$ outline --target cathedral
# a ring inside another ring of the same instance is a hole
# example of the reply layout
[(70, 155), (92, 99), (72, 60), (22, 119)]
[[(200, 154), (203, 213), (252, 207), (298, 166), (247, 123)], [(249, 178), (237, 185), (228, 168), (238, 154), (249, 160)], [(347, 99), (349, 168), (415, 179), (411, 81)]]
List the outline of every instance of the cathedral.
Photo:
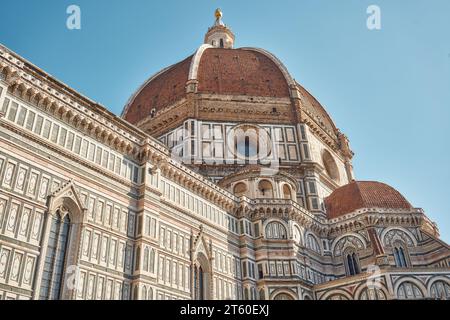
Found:
[(382, 182), (357, 180), (353, 172), (352, 153), (347, 136), (339, 130), (323, 106), (293, 78), (279, 59), (266, 50), (252, 47), (234, 48), (235, 34), (223, 21), (221, 10), (216, 10), (214, 23), (207, 31), (202, 45), (189, 57), (154, 74), (131, 95), (120, 117), (61, 82), (4, 46), (0, 46), (0, 300), (347, 300), (450, 299), (450, 247), (440, 239), (437, 225), (396, 190)]

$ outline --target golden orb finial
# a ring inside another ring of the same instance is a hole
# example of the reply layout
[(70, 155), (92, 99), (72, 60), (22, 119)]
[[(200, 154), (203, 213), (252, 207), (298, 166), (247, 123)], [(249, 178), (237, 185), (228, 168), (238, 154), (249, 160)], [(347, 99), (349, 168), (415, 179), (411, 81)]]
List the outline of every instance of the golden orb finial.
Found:
[(215, 10), (215, 14), (216, 20), (218, 20), (222, 18), (223, 14), (220, 8), (218, 8)]

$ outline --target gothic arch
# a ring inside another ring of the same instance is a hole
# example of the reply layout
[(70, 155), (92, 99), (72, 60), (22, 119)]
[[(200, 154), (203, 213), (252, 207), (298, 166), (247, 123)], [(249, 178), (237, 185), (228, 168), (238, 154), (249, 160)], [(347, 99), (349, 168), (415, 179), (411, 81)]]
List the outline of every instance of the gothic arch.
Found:
[[(68, 266), (78, 266), (79, 252), (81, 245), (81, 235), (83, 224), (86, 218), (86, 209), (82, 203), (74, 185), (72, 180), (69, 180), (49, 196), (47, 203), (48, 208), (43, 231), (43, 236), (40, 243), (42, 250), (38, 262), (38, 272), (34, 282), (34, 287), (38, 288), (42, 287), (43, 273), (50, 274), (53, 278), (55, 273), (60, 271), (68, 277), (73, 275), (65, 271)], [(64, 241), (64, 251), (59, 250), (61, 264), (54, 264), (50, 267), (46, 266), (45, 261), (48, 253), (52, 252), (48, 250), (56, 250), (55, 247), (49, 247), (50, 232), (64, 235), (63, 240), (58, 237), (58, 241)], [(76, 294), (76, 288), (70, 288), (65, 285), (66, 280), (63, 276), (58, 282), (60, 286), (59, 294), (59, 299), (74, 299)], [(35, 290), (33, 294), (33, 299), (39, 299), (42, 293), (41, 290)], [(54, 284), (50, 283), (48, 290), (52, 290)], [(57, 271), (55, 265), (62, 269)], [(47, 295), (50, 299), (50, 294)]]
[[(294, 240), (298, 240), (298, 244), (300, 245), (304, 245), (305, 243), (304, 233), (305, 233), (304, 229), (296, 223), (293, 223), (292, 227), (292, 231)], [(295, 238), (298, 237), (298, 239)]]
[(367, 245), (366, 244), (366, 240), (360, 235), (356, 233), (348, 233), (350, 234), (345, 234), (339, 237), (334, 240), (331, 246), (331, 252), (333, 252), (333, 256), (336, 257), (342, 255), (343, 251), (349, 246), (353, 246), (355, 249), (360, 250), (366, 249)]
[(450, 279), (444, 276), (436, 276), (438, 277), (434, 277), (430, 280), (429, 281), (427, 285), (427, 292), (426, 290), (427, 295), (425, 296), (431, 297), (431, 289), (434, 284), (438, 282), (443, 282), (450, 286)]
[[(289, 235), (288, 229), (286, 225), (282, 220), (278, 219), (269, 219), (263, 224), (264, 235), (266, 239), (288, 239)], [(270, 230), (268, 229), (274, 229), (278, 226), (278, 237), (275, 237), (275, 234)]]
[[(395, 240), (402, 240), (408, 247), (411, 246), (417, 246), (417, 240), (413, 234), (408, 230), (404, 228), (395, 226), (396, 227), (389, 227), (383, 230), (380, 235), (380, 238), (384, 246), (391, 246)], [(402, 237), (401, 233), (405, 234)], [(393, 235), (391, 234), (394, 233)]]
[[(360, 300), (362, 295), (366, 289), (372, 289), (365, 283), (360, 284), (355, 291), (354, 296), (355, 300)], [(378, 290), (382, 291), (387, 300), (389, 296), (389, 292), (388, 291), (383, 284), (373, 285), (374, 288), (372, 288)]]
[[(276, 290), (270, 294), (270, 300), (297, 300), (297, 294), (293, 291), (290, 289), (286, 288), (282, 288)], [(281, 296), (286, 297), (289, 299), (277, 299), (277, 297), (281, 298)]]
[[(305, 245), (307, 248), (312, 250), (319, 254), (323, 253), (322, 252), (322, 247), (316, 235), (309, 231), (305, 233), (304, 237)], [(311, 238), (313, 242), (313, 244), (310, 244), (309, 238)], [(313, 248), (316, 246), (317, 246), (317, 248)]]
[(359, 250), (352, 246), (347, 246), (343, 251), (342, 257), (343, 261), (342, 260), (347, 276), (352, 276), (361, 273), (361, 265), (358, 252), (358, 251)]
[(405, 277), (400, 279), (395, 283), (394, 288), (394, 294), (397, 299), (398, 297), (398, 291), (401, 285), (409, 282), (416, 286), (421, 291), (422, 297), (426, 297), (427, 295), (427, 289), (423, 283), (415, 278), (409, 277)]
[(201, 252), (196, 254), (196, 259), (193, 265), (193, 273), (194, 279), (193, 283), (194, 299), (197, 300), (210, 300), (211, 298), (210, 289), (213, 284), (213, 279), (211, 275), (212, 267), (207, 257)]
[(59, 188), (50, 195), (48, 199), (48, 210), (49, 214), (55, 214), (59, 210), (68, 214), (73, 224), (85, 222), (86, 216), (86, 209), (83, 204), (75, 188), (73, 181), (69, 180)]
[(313, 300), (312, 297), (308, 294), (306, 294), (303, 296), (303, 300)]
[(334, 296), (342, 296), (346, 299), (340, 299), (343, 300), (353, 300), (351, 295), (346, 291), (342, 289), (337, 289), (339, 290), (334, 290), (330, 292), (325, 293), (324, 295), (320, 297), (320, 300), (329, 300)]
[(191, 267), (192, 291), (192, 297), (196, 300), (211, 300), (213, 297), (213, 279), (212, 256), (211, 247), (208, 245), (204, 236), (203, 226), (200, 226), (200, 231), (193, 241), (192, 256), (191, 255), (192, 263)]

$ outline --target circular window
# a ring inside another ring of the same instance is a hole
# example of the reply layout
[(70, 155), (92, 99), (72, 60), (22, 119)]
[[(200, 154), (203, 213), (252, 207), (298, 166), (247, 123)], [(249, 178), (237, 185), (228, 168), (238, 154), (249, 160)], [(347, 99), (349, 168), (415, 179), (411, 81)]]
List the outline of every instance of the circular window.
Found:
[(238, 159), (245, 160), (255, 160), (267, 158), (271, 153), (272, 144), (270, 136), (266, 130), (255, 125), (244, 124), (236, 126), (229, 131), (227, 135), (227, 139), (228, 141), (227, 146), (229, 153)]

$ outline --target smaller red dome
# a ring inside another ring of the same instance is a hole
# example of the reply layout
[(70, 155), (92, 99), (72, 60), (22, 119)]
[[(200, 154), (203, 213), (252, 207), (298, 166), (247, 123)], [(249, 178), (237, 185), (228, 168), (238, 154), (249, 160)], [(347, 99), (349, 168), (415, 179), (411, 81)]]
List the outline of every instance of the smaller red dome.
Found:
[(328, 218), (333, 219), (363, 208), (405, 209), (413, 209), (412, 205), (408, 202), (402, 194), (390, 186), (383, 183), (371, 181), (354, 181), (337, 189), (328, 196), (325, 200), (325, 204)]

